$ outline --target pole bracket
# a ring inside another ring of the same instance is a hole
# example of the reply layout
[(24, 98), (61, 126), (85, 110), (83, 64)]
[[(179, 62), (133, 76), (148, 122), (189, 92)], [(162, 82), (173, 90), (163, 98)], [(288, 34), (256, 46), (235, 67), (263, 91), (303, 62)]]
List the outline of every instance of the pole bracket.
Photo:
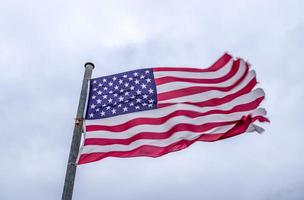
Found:
[(75, 118), (75, 124), (77, 125), (81, 124), (79, 123), (82, 122), (86, 119), (82, 118)]

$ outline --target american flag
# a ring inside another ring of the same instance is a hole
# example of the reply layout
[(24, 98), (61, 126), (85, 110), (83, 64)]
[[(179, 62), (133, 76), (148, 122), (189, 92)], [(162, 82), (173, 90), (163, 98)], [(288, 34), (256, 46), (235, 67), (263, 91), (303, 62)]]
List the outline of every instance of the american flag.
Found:
[(264, 122), (268, 121), (265, 109), (258, 107), (264, 98), (264, 91), (260, 88), (255, 88), (257, 83), (255, 72), (251, 70), (249, 64), (240, 58), (235, 59), (230, 55), (226, 53), (208, 68), (203, 69), (187, 67), (158, 67), (135, 70), (97, 78), (90, 80), (84, 127), (84, 140), (79, 155), (78, 164), (93, 162), (108, 157), (134, 157), (139, 156), (158, 157), (165, 154), (183, 149), (198, 141), (211, 142), (231, 137), (242, 133), (255, 131), (262, 132), (262, 128), (253, 123), (257, 121)]

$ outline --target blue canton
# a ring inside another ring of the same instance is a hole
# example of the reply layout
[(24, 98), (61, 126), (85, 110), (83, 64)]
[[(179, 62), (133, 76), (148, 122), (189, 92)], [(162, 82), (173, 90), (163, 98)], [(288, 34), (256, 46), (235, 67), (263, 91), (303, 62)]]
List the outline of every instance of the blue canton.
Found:
[(118, 115), (135, 112), (149, 110), (156, 108), (157, 101), (156, 86), (152, 69), (138, 69), (140, 70), (135, 70), (103, 77), (91, 79), (90, 83), (90, 87), (87, 107), (86, 114), (86, 119), (97, 119), (106, 118)]

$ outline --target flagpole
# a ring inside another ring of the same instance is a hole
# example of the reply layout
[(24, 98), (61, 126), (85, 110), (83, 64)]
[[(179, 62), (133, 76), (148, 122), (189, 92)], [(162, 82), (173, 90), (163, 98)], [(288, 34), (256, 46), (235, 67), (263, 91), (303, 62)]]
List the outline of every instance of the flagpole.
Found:
[(87, 94), (88, 82), (91, 77), (92, 73), (92, 71), (94, 68), (94, 64), (92, 63), (87, 63), (83, 66), (85, 66), (85, 71), (83, 79), (81, 91), (80, 96), (77, 113), (75, 121), (72, 141), (70, 149), (69, 157), (67, 167), (64, 185), (62, 196), (62, 200), (70, 200), (72, 199), (73, 189), (77, 164), (76, 166), (76, 161), (79, 151), (81, 136), (83, 125), (83, 118), (86, 102)]

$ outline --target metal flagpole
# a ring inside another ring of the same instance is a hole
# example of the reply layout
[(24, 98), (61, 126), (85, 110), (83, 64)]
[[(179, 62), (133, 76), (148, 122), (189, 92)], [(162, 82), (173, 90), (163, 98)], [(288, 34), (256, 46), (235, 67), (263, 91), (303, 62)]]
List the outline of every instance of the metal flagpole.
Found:
[(75, 121), (75, 122), (72, 141), (70, 151), (65, 179), (64, 187), (62, 195), (62, 200), (70, 200), (72, 199), (73, 189), (77, 164), (76, 166), (76, 161), (79, 151), (81, 136), (83, 125), (83, 116), (85, 108), (86, 101), (87, 95), (88, 82), (91, 77), (92, 73), (92, 71), (94, 68), (94, 64), (92, 63), (86, 63), (85, 66), (85, 70), (81, 91), (80, 98), (78, 106), (77, 115)]

